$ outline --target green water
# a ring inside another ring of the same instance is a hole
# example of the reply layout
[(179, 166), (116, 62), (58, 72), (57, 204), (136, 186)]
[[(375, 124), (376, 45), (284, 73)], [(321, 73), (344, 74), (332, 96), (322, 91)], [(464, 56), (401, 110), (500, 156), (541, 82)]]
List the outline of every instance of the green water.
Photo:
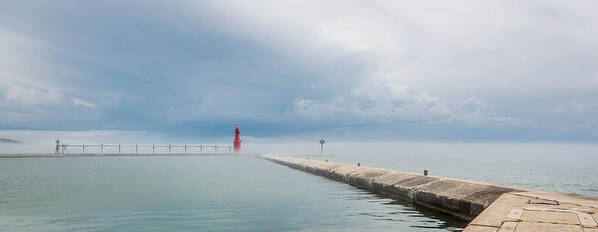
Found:
[(249, 156), (181, 156), (177, 157), (100, 157), (0, 159), (0, 231), (460, 231), (466, 224), (448, 215), (415, 206), (407, 202), (391, 200), (360, 190), (348, 185), (305, 173)]

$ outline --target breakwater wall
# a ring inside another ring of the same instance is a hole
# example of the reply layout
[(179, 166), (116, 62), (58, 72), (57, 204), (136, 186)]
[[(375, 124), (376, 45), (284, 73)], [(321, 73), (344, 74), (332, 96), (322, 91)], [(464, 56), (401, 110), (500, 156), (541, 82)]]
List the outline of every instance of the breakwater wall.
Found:
[(520, 191), (514, 188), (478, 182), (430, 176), (384, 169), (314, 160), (274, 155), (268, 155), (263, 157), (271, 161), (296, 169), (350, 184), (360, 188), (387, 195), (391, 197), (408, 199), (418, 204), (445, 212), (467, 220), (472, 220), (504, 193)]
[(439, 210), (471, 221), (463, 232), (570, 232), (598, 232), (598, 198), (585, 196), (569, 193), (562, 193), (538, 190), (517, 188), (480, 182), (430, 176), (384, 169), (297, 158), (287, 156), (269, 155), (262, 158), (293, 168), (350, 184), (373, 192), (380, 193), (396, 198), (404, 198), (412, 201), (417, 204)]

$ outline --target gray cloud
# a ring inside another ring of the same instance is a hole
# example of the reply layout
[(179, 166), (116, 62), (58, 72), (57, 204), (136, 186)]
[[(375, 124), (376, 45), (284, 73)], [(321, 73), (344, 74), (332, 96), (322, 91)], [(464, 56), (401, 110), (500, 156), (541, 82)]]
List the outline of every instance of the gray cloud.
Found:
[(16, 144), (23, 143), (23, 141), (16, 140), (12, 139), (4, 138), (0, 138), (0, 143), (14, 143)]
[[(598, 131), (598, 69), (595, 64), (598, 53), (597, 35), (592, 29), (598, 27), (598, 13), (592, 1), (565, 2), (553, 1), (430, 2), (414, 1), (320, 1), (256, 1), (108, 2), (72, 2), (64, 4), (13, 2), (0, 9), (0, 86), (1, 128), (57, 129), (85, 130), (103, 129), (157, 130), (175, 134), (237, 123), (260, 125), (264, 128), (282, 127), (289, 134), (322, 133), (337, 131), (339, 126), (372, 135), (400, 133), (406, 138), (454, 139), (483, 137), (490, 140), (596, 140)], [(261, 134), (276, 136), (275, 130), (263, 129)]]

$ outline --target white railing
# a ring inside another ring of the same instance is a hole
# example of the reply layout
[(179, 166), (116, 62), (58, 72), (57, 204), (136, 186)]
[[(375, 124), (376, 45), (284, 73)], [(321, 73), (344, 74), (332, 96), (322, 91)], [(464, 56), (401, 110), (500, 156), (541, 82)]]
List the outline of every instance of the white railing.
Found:
[[(93, 154), (97, 152), (102, 155), (106, 152), (110, 154), (166, 154), (165, 148), (168, 148), (168, 154), (178, 154), (182, 153), (187, 154), (193, 153), (214, 152), (232, 152), (232, 145), (221, 145), (215, 144), (211, 145), (197, 144), (68, 144), (57, 142), (56, 145), (55, 154), (58, 155), (73, 154), (68, 152), (74, 150), (84, 154)], [(148, 151), (144, 152), (140, 152), (140, 148)], [(96, 148), (91, 151), (87, 148)], [(134, 153), (132, 152), (131, 148), (135, 148)], [(151, 147), (151, 153), (148, 152)]]

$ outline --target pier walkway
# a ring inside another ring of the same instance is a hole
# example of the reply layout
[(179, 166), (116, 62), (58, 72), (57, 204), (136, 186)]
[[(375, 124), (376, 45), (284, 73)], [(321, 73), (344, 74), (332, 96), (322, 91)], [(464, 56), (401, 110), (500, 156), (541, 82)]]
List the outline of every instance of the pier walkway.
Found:
[(462, 218), (471, 221), (464, 232), (529, 232), (533, 231), (560, 232), (598, 232), (598, 199), (577, 195), (527, 189), (480, 182), (430, 176), (384, 169), (336, 163), (275, 155), (268, 155), (263, 158), (289, 167), (350, 184), (370, 191), (387, 195), (391, 197), (411, 200), (415, 203), (448, 213)]
[(578, 195), (543, 191), (526, 191), (524, 192), (517, 192), (505, 193), (474, 219), (464, 231), (467, 232), (525, 232), (529, 231), (564, 232), (598, 232), (598, 200)]

